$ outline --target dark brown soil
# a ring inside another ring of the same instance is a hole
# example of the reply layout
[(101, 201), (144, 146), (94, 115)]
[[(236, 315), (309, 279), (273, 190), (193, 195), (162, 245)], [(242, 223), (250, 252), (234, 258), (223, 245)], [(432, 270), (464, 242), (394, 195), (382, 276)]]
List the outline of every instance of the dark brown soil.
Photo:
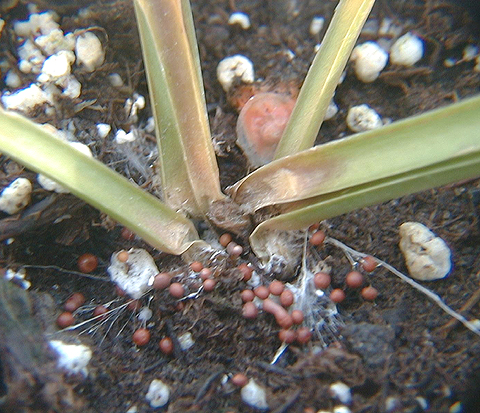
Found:
[[(213, 293), (205, 293), (181, 306), (165, 292), (150, 294), (142, 300), (153, 310), (150, 344), (137, 349), (130, 338), (140, 322), (127, 310), (113, 323), (108, 322), (89, 335), (89, 326), (66, 333), (56, 333), (55, 319), (71, 292), (82, 292), (91, 304), (102, 304), (117, 298), (105, 272), (113, 251), (134, 246), (149, 249), (161, 271), (175, 270), (180, 278), (188, 270), (181, 260), (152, 250), (140, 240), (126, 241), (120, 237), (120, 229), (96, 211), (68, 196), (50, 198), (41, 188), (35, 188), (34, 203), (45, 212), (2, 222), (3, 240), (13, 236), (16, 241), (0, 245), (2, 266), (15, 269), (25, 264), (32, 286), (26, 295), (4, 294), (0, 308), (0, 411), (22, 412), (46, 411), (125, 412), (134, 405), (139, 413), (152, 411), (145, 397), (150, 382), (158, 377), (172, 389), (169, 405), (160, 412), (254, 412), (240, 399), (240, 390), (222, 382), (225, 374), (244, 373), (266, 389), (271, 412), (331, 411), (338, 403), (328, 394), (329, 385), (340, 380), (352, 388), (351, 412), (387, 412), (386, 404), (397, 401), (391, 412), (446, 412), (460, 400), (466, 413), (480, 412), (480, 338), (461, 325), (442, 329), (451, 319), (433, 302), (382, 268), (367, 276), (367, 281), (381, 293), (374, 303), (364, 301), (357, 291), (347, 290), (347, 299), (338, 307), (345, 325), (326, 350), (314, 342), (304, 346), (291, 345), (276, 364), (270, 364), (280, 345), (275, 319), (262, 313), (255, 321), (243, 319), (240, 292), (245, 286), (233, 269), (224, 270)], [(256, 76), (275, 88), (290, 82), (300, 84), (313, 57), (313, 46), (320, 41), (307, 33), (310, 21), (316, 14), (331, 18), (336, 1), (306, 1), (196, 0), (193, 6), (213, 136), (217, 144), (222, 186), (226, 187), (248, 172), (247, 163), (235, 142), (235, 114), (216, 78), (216, 66), (223, 57), (239, 53), (247, 55), (255, 64)], [(412, 69), (387, 67), (378, 80), (368, 85), (357, 81), (351, 68), (334, 96), (340, 110), (334, 119), (323, 124), (317, 144), (349, 134), (344, 120), (350, 106), (367, 103), (384, 117), (399, 120), (480, 92), (480, 73), (473, 71), (474, 61), (447, 68), (442, 64), (447, 57), (459, 57), (467, 44), (480, 44), (478, 8), (466, 1), (416, 0), (378, 0), (371, 17), (392, 19), (406, 31), (412, 30), (426, 40), (426, 56)], [(444, 239), (453, 251), (454, 269), (448, 278), (427, 284), (453, 308), (459, 311), (480, 288), (480, 226), (479, 222), (480, 180), (473, 180), (427, 191), (364, 209), (321, 223), (327, 234), (362, 252), (372, 254), (407, 273), (398, 245), (398, 226), (405, 221), (420, 221)], [(107, 45), (106, 64), (92, 75), (73, 69), (83, 86), (81, 100), (95, 99), (94, 104), (77, 113), (72, 102), (65, 102), (60, 117), (49, 118), (39, 109), (35, 120), (64, 127), (71, 119), (82, 133), (77, 138), (91, 144), (96, 156), (156, 194), (152, 176), (137, 168), (126, 155), (114, 152), (116, 145), (93, 140), (96, 122), (105, 122), (124, 129), (129, 127), (122, 105), (135, 92), (148, 95), (131, 1), (89, 1), (93, 11), (88, 18), (72, 17), (79, 7), (66, 1), (48, 2), (38, 0), (39, 7), (58, 10), (64, 32), (98, 25)], [(46, 352), (45, 339), (59, 338), (89, 344), (94, 352), (88, 378), (59, 376)], [(338, 249), (328, 246), (308, 249), (308, 261), (323, 260), (332, 267), (333, 287), (342, 287), (351, 265)], [(15, 44), (10, 26), (15, 19), (26, 19), (26, 7), (20, 4), (2, 15), (7, 24), (0, 39), (1, 55), (15, 64)], [(100, 262), (93, 279), (75, 274), (77, 257), (86, 252), (96, 253)], [(246, 31), (227, 25), (228, 15), (236, 9), (248, 13), (253, 27)], [(30, 174), (2, 157), (0, 178), (4, 186), (20, 173)], [(173, 338), (175, 350), (171, 357), (161, 354), (157, 342), (166, 335)], [(36, 324), (21, 322), (18, 331), (8, 319), (30, 318), (23, 310), (30, 300)], [(181, 351), (177, 338), (188, 331), (196, 342), (189, 351)], [(128, 82), (124, 89), (113, 89), (106, 79), (114, 71)], [(464, 315), (469, 319), (480, 318), (480, 307), (475, 303)], [(147, 106), (138, 122), (145, 122), (151, 112)], [(147, 149), (155, 146), (153, 137), (145, 137)], [(68, 213), (73, 217), (54, 224), (55, 219)], [(294, 18), (288, 8), (293, 5), (299, 9)], [(291, 62), (286, 56), (287, 49), (296, 55)], [(240, 261), (254, 260), (246, 253)], [(86, 320), (90, 312), (77, 317)]]

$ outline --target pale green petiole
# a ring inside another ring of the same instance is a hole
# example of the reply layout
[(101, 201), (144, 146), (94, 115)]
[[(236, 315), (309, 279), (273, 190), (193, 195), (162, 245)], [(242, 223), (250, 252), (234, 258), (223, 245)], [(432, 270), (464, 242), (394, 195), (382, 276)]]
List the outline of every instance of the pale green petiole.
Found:
[(291, 116), (275, 153), (274, 159), (279, 159), (296, 153), (312, 147), (324, 118), (329, 104), (355, 44), (373, 5), (376, 0), (341, 0), (338, 5), (319, 49), (305, 79)]
[(165, 202), (176, 210), (183, 210), (194, 216), (203, 216), (209, 209), (212, 202), (225, 199), (220, 189), (218, 168), (212, 144), (206, 109), (198, 52), (189, 1), (185, 0), (134, 0), (135, 9), (142, 47), (151, 102), (156, 124), (156, 131), (159, 150), (162, 183)]
[(191, 221), (177, 213), (153, 196), (136, 186), (126, 179), (97, 160), (88, 157), (48, 132), (43, 127), (16, 113), (6, 111), (0, 108), (0, 151), (32, 170), (43, 174), (61, 184), (75, 195), (130, 229), (147, 242), (160, 250), (177, 255), (183, 253), (195, 242), (199, 242), (197, 233)]

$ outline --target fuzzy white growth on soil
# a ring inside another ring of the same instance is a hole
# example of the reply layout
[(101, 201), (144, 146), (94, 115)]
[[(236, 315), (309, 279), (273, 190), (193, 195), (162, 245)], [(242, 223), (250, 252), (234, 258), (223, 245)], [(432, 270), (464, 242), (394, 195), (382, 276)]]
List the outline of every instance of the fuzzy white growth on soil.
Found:
[(32, 189), (32, 184), (28, 179), (24, 178), (18, 178), (4, 188), (0, 196), (0, 210), (7, 213), (11, 215), (16, 213), (23, 209), (30, 202)]
[(77, 57), (77, 63), (82, 64), (88, 72), (92, 72), (96, 69), (102, 65), (105, 59), (105, 53), (102, 46), (101, 42), (95, 34), (91, 32), (87, 32), (78, 36), (76, 40), (75, 49), (75, 53)]
[(332, 413), (351, 413), (351, 411), (347, 406), (339, 405), (334, 407)]
[(195, 342), (191, 333), (190, 332), (186, 332), (178, 337), (178, 340), (180, 344), (180, 346), (183, 351), (187, 351), (188, 350), (195, 344)]
[(346, 383), (340, 382), (336, 382), (331, 385), (329, 389), (331, 396), (339, 401), (344, 404), (350, 404), (352, 401), (352, 397), (350, 387), (345, 384)]
[(64, 369), (70, 374), (76, 374), (81, 373), (85, 378), (88, 374), (87, 366), (92, 356), (92, 352), (90, 348), (84, 345), (68, 344), (58, 340), (52, 340), (48, 342), (51, 347), (58, 355), (58, 360), (57, 364), (59, 368)]
[(405, 222), (400, 227), (400, 241), (399, 246), (405, 258), (407, 267), (412, 278), (424, 281), (435, 280), (443, 278), (447, 276), (451, 269), (452, 264), (451, 259), (451, 252), (445, 241), (435, 235), (432, 231), (422, 224), (417, 222)]
[(118, 88), (123, 86), (124, 85), (123, 81), (121, 77), (118, 73), (113, 73), (108, 76), (108, 80), (109, 79), (111, 85)]
[(416, 63), (423, 57), (424, 51), (424, 44), (421, 38), (409, 32), (399, 38), (392, 46), (390, 52), (390, 58), (392, 63), (405, 66), (412, 66)]
[(154, 379), (150, 384), (148, 391), (145, 397), (149, 403), (152, 408), (157, 408), (165, 406), (168, 402), (170, 397), (170, 388), (159, 379)]
[(250, 379), (247, 385), (244, 386), (241, 390), (241, 395), (242, 401), (252, 407), (260, 410), (264, 410), (268, 409), (268, 404), (266, 398), (266, 391), (260, 386), (252, 379)]
[(242, 55), (236, 55), (222, 59), (217, 67), (217, 78), (225, 91), (228, 91), (237, 77), (244, 83), (252, 83), (254, 80), (254, 70), (253, 63), (246, 57)]
[(383, 125), (382, 121), (380, 117), (376, 111), (365, 104), (361, 104), (363, 105), (355, 106), (349, 109), (346, 120), (348, 127), (354, 132), (359, 132), (371, 130), (379, 128)]
[(13, 93), (4, 93), (1, 98), (3, 106), (8, 110), (17, 110), (26, 113), (31, 110), (36, 106), (46, 103), (53, 105), (53, 100), (51, 95), (45, 92), (36, 84), (32, 84), (28, 87), (17, 91)]
[(325, 20), (324, 17), (318, 16), (314, 16), (316, 17), (313, 17), (309, 27), (309, 32), (311, 36), (315, 36), (319, 34), (322, 29), (324, 25)]
[(380, 73), (385, 67), (388, 61), (388, 53), (381, 48), (376, 42), (369, 41), (355, 47), (350, 58), (354, 63), (354, 69), (358, 79), (365, 83), (369, 83), (377, 79)]
[(135, 133), (131, 130), (128, 134), (122, 129), (117, 130), (117, 131), (115, 135), (115, 140), (117, 144), (123, 144), (135, 141), (136, 137)]
[(142, 307), (138, 314), (138, 319), (141, 321), (146, 323), (149, 319), (150, 320), (153, 314), (152, 310), (147, 307)]
[[(45, 190), (49, 191), (53, 191), (57, 193), (69, 193), (69, 190), (64, 187), (60, 184), (53, 180), (47, 177), (42, 174), (37, 174), (37, 181)], [(68, 142), (71, 146), (88, 157), (92, 158), (93, 154), (88, 146), (82, 143), (78, 142)]]
[(112, 281), (116, 284), (131, 297), (138, 300), (151, 286), (154, 278), (159, 272), (151, 255), (145, 249), (139, 249), (133, 248), (128, 251), (128, 258), (127, 262), (122, 262), (118, 260), (118, 256), (119, 252), (112, 254), (111, 263), (107, 270)]
[(251, 26), (250, 20), (248, 14), (241, 12), (235, 12), (230, 15), (228, 22), (229, 25), (239, 25), (242, 29), (246, 30), (250, 28)]

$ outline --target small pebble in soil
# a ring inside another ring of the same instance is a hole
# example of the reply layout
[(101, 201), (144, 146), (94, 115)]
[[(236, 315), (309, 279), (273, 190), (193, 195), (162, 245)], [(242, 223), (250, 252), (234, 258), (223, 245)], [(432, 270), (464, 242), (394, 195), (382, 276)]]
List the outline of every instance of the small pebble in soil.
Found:
[(241, 393), (241, 397), (243, 402), (256, 409), (263, 410), (268, 410), (268, 405), (266, 397), (266, 392), (263, 387), (259, 386), (253, 379), (250, 379), (246, 385), (242, 388)]
[(84, 273), (90, 273), (96, 269), (98, 265), (98, 258), (94, 255), (90, 253), (85, 253), (79, 257), (77, 262), (79, 270)]
[(16, 213), (23, 209), (30, 202), (32, 190), (32, 184), (28, 179), (24, 178), (17, 178), (6, 187), (3, 190), (0, 196), (0, 210), (7, 213), (11, 215)]
[(225, 92), (228, 91), (236, 78), (240, 79), (244, 83), (252, 83), (254, 80), (254, 66), (250, 59), (242, 55), (237, 54), (233, 56), (227, 57), (220, 61), (217, 67), (217, 78)]
[(145, 328), (138, 328), (134, 333), (132, 337), (133, 342), (138, 346), (145, 346), (150, 340), (151, 335), (149, 330)]
[(332, 397), (336, 399), (342, 403), (348, 405), (352, 402), (352, 397), (350, 387), (348, 386), (344, 383), (339, 381), (334, 383), (330, 386), (329, 391)]
[(377, 79), (380, 73), (385, 67), (388, 61), (388, 53), (379, 46), (377, 42), (369, 41), (355, 47), (350, 58), (354, 63), (355, 73), (358, 79), (365, 83), (370, 83)]
[(321, 31), (324, 25), (325, 19), (324, 17), (318, 16), (314, 16), (310, 24), (309, 28), (309, 32), (312, 37), (314, 37), (318, 35)]

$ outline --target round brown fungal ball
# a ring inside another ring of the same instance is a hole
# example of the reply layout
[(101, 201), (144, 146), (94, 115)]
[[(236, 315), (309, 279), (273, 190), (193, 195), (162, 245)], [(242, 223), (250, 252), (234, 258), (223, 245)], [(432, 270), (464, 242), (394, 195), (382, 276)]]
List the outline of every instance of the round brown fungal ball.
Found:
[(75, 320), (73, 314), (70, 312), (65, 312), (61, 313), (58, 317), (56, 321), (58, 326), (61, 328), (65, 328), (70, 326), (74, 324)]
[(135, 238), (135, 233), (125, 227), (123, 227), (121, 231), (121, 237), (126, 240), (131, 241), (133, 241)]
[(203, 269), (203, 265), (202, 263), (198, 261), (195, 261), (190, 264), (190, 269), (193, 271), (198, 273), (199, 272)]
[(242, 247), (233, 241), (229, 243), (226, 248), (229, 255), (233, 258), (239, 257), (243, 252), (243, 247)]
[(132, 337), (133, 342), (138, 346), (145, 346), (150, 340), (151, 335), (150, 334), (149, 330), (145, 328), (138, 328), (134, 333)]
[(209, 279), (212, 275), (212, 270), (209, 268), (203, 268), (200, 272), (200, 278), (203, 280)]
[(316, 288), (324, 290), (325, 289), (329, 287), (331, 283), (331, 276), (328, 274), (323, 272), (319, 272), (314, 275), (314, 284)]
[(117, 260), (120, 262), (125, 263), (128, 261), (129, 257), (129, 253), (127, 251), (123, 250), (119, 252), (118, 252), (117, 256)]
[(80, 293), (74, 293), (73, 295), (68, 298), (64, 305), (64, 309), (68, 312), (73, 312), (75, 311), (85, 303), (85, 297)]
[(244, 387), (248, 382), (249, 381), (247, 376), (246, 375), (241, 373), (236, 373), (231, 379), (232, 384), (239, 387)]
[(298, 325), (302, 323), (304, 319), (304, 315), (303, 311), (296, 309), (298, 310), (294, 310), (291, 312), (291, 316), (294, 324)]
[(108, 312), (108, 308), (106, 306), (102, 305), (99, 305), (95, 307), (93, 314), (94, 317), (100, 316), (105, 314)]
[(212, 279), (205, 279), (207, 280), (203, 281), (203, 287), (206, 292), (210, 292), (214, 290), (216, 283), (216, 281)]
[(372, 301), (376, 299), (378, 295), (378, 291), (376, 288), (369, 286), (364, 288), (363, 287), (361, 294), (364, 299), (368, 301)]
[(162, 339), (161, 339), (159, 343), (159, 347), (163, 354), (169, 355), (172, 354), (173, 350), (173, 342), (170, 337), (166, 337)]
[(249, 302), (253, 301), (255, 297), (255, 293), (251, 290), (250, 289), (246, 289), (241, 292), (241, 297), (243, 302)]
[(184, 295), (185, 290), (183, 285), (181, 283), (175, 282), (177, 283), (172, 283), (169, 287), (169, 294), (175, 298), (182, 298)]
[(348, 287), (353, 288), (358, 288), (362, 286), (364, 282), (364, 278), (362, 274), (360, 272), (356, 271), (352, 271), (347, 274), (346, 279), (346, 283)]
[(94, 255), (90, 253), (86, 253), (81, 255), (78, 259), (77, 264), (80, 271), (84, 273), (89, 273), (93, 271), (97, 268), (98, 264), (98, 258)]
[(317, 230), (311, 235), (309, 241), (311, 245), (318, 246), (322, 244), (325, 239), (326, 235), (324, 231), (320, 230)]
[(153, 286), (154, 289), (163, 290), (170, 286), (171, 280), (171, 275), (167, 273), (160, 273), (155, 276)]
[(361, 259), (360, 263), (362, 267), (366, 272), (370, 272), (374, 271), (378, 264), (377, 260), (374, 257), (370, 255), (368, 255)]
[(297, 330), (297, 337), (296, 339), (298, 343), (303, 344), (304, 344), (311, 340), (312, 334), (311, 330), (307, 327), (302, 327)]
[(243, 305), (242, 309), (242, 313), (243, 317), (249, 319), (253, 319), (257, 317), (258, 315), (258, 309), (254, 303), (252, 302), (247, 302)]
[(261, 299), (265, 299), (269, 296), (270, 292), (268, 288), (265, 286), (258, 286), (253, 290), (256, 296)]
[(280, 296), (280, 302), (283, 307), (287, 307), (291, 306), (294, 302), (294, 296), (292, 292), (289, 290), (287, 289), (283, 291)]
[(283, 329), (279, 331), (278, 336), (280, 340), (281, 341), (287, 344), (294, 342), (297, 337), (297, 332), (293, 330), (287, 329)]
[(276, 321), (279, 326), (285, 329), (289, 329), (293, 325), (293, 321), (292, 317), (288, 313), (285, 308), (284, 308), (271, 299), (268, 298), (263, 301), (263, 310), (268, 313), (274, 315)]
[(225, 233), (220, 236), (219, 241), (220, 245), (225, 248), (231, 241), (232, 243), (232, 237), (229, 233)]
[(275, 280), (271, 282), (269, 286), (269, 292), (274, 295), (277, 296), (278, 296), (283, 292), (285, 287), (284, 283), (278, 280)]
[(335, 303), (339, 303), (343, 301), (346, 297), (345, 293), (342, 289), (336, 288), (337, 289), (333, 289), (330, 294), (330, 299)]
[(247, 282), (248, 281), (251, 279), (253, 271), (246, 263), (242, 263), (236, 268), (242, 273), (243, 277), (243, 281)]

